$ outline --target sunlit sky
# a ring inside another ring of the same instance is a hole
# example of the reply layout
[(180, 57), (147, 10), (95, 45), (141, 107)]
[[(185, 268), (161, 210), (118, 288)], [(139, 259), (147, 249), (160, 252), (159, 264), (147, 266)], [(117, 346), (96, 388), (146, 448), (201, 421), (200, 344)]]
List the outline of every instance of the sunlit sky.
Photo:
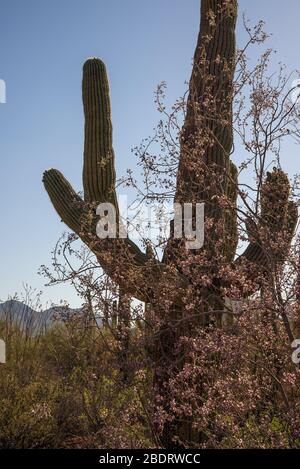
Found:
[[(80, 301), (70, 286), (43, 287), (45, 280), (37, 275), (39, 265), (51, 263), (51, 251), (57, 239), (66, 228), (60, 221), (50, 203), (41, 181), (43, 170), (52, 167), (60, 169), (77, 190), (81, 190), (83, 134), (83, 115), (81, 97), (81, 70), (84, 60), (90, 56), (99, 56), (106, 62), (110, 79), (117, 172), (120, 177), (128, 167), (135, 168), (136, 161), (130, 150), (151, 132), (159, 117), (154, 105), (153, 92), (158, 83), (166, 80), (168, 87), (168, 101), (173, 102), (186, 91), (199, 24), (199, 0), (0, 0), (0, 79), (6, 80), (7, 102), (0, 105), (0, 146), (1, 176), (0, 193), (1, 215), (0, 248), (0, 300), (5, 301), (10, 294), (21, 291), (24, 282), (44, 291), (43, 300), (50, 302), (65, 299), (74, 307), (79, 305)], [(277, 50), (276, 60), (285, 62), (290, 70), (300, 69), (299, 45), (300, 41), (300, 0), (289, 0), (284, 3), (278, 0), (239, 0), (240, 16), (237, 33), (238, 43), (244, 44), (245, 36), (241, 22), (242, 12), (253, 22), (263, 19), (267, 24), (266, 29), (273, 34), (268, 44)], [(300, 171), (299, 148), (291, 142), (283, 165), (290, 174)]]

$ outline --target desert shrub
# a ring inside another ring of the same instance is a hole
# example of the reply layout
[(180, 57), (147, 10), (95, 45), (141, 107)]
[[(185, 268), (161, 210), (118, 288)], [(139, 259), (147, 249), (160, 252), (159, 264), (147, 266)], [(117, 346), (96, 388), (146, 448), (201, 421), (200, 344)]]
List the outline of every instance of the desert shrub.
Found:
[[(52, 328), (38, 337), (25, 337), (21, 330), (10, 331), (7, 347), (8, 362), (1, 366), (0, 385), (0, 448), (100, 447), (143, 447), (151, 444), (146, 424), (146, 418), (140, 399), (144, 384), (135, 378), (126, 384), (122, 379), (112, 351), (115, 344), (109, 330), (101, 329), (92, 325), (88, 325), (83, 317), (72, 317), (63, 322), (56, 323)], [(7, 336), (6, 325), (2, 322), (1, 329), (2, 335)]]

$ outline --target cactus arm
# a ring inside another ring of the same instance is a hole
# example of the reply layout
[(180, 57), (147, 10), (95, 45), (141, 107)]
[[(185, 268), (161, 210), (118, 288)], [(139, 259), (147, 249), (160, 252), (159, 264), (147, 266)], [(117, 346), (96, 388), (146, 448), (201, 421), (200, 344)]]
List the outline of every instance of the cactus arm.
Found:
[(125, 279), (122, 281), (130, 283), (129, 274), (135, 279), (135, 288), (128, 288), (135, 291), (137, 299), (145, 295), (145, 278), (139, 286), (142, 277), (140, 270), (147, 261), (147, 256), (139, 249), (137, 245), (127, 238), (123, 239), (111, 239), (101, 240), (96, 235), (96, 220), (95, 209), (100, 202), (109, 202), (113, 204), (116, 210), (116, 219), (120, 218), (115, 188), (115, 182), (114, 153), (112, 143), (112, 129), (108, 79), (105, 66), (101, 60), (93, 58), (87, 60), (83, 68), (83, 75), (82, 88), (85, 123), (84, 161), (83, 172), (84, 202), (76, 193), (69, 183), (59, 171), (53, 169), (46, 171), (43, 176), (44, 185), (52, 203), (62, 221), (86, 243), (98, 259), (105, 272), (114, 279)]
[[(54, 169), (45, 171), (43, 180), (46, 190), (55, 209), (64, 223), (73, 231), (84, 240), (89, 238), (85, 230), (87, 226), (94, 231), (96, 224), (96, 219), (95, 217), (91, 223), (89, 214), (86, 209), (86, 205), (74, 190), (70, 184), (60, 172)], [(128, 238), (124, 238), (124, 243), (133, 257), (136, 265), (141, 266), (147, 262), (147, 255), (141, 251), (137, 245), (133, 241)]]
[(84, 212), (84, 204), (82, 200), (74, 190), (71, 185), (66, 179), (60, 171), (53, 169), (51, 169), (44, 172), (43, 179), (44, 186), (55, 209), (63, 222), (73, 231), (78, 235), (81, 231), (82, 216)]
[[(286, 174), (282, 171), (274, 168), (272, 172), (268, 173), (265, 181), (262, 186), (261, 193), (261, 215), (257, 225), (252, 219), (246, 221), (246, 226), (250, 242), (244, 253), (235, 260), (235, 266), (251, 263), (251, 268), (247, 270), (247, 276), (251, 280), (263, 273), (267, 274), (271, 270), (275, 263), (279, 266), (283, 264), (294, 234), (298, 218), (298, 211), (297, 206), (293, 201), (289, 200), (290, 192), (290, 185)], [(261, 239), (260, 234), (260, 230), (266, 230), (265, 240)], [(282, 241), (278, 247), (277, 244), (281, 238)]]
[(115, 188), (116, 177), (114, 163), (114, 153), (112, 141), (112, 133), (111, 110), (109, 92), (109, 84), (105, 65), (100, 59), (92, 58), (86, 61), (83, 68), (82, 93), (85, 121), (84, 159), (83, 172), (83, 177), (84, 197), (86, 202), (98, 204), (101, 202), (112, 202), (118, 210)]
[[(135, 243), (128, 238), (104, 239), (99, 239), (96, 233), (97, 218), (95, 209), (102, 202), (109, 202), (113, 204), (116, 210), (116, 220), (120, 219), (115, 186), (115, 180), (114, 153), (112, 143), (112, 128), (108, 81), (105, 66), (101, 60), (93, 58), (87, 60), (83, 68), (83, 77), (82, 88), (85, 119), (84, 165), (83, 170), (84, 202), (78, 195), (60, 172), (53, 169), (44, 172), (43, 179), (45, 188), (55, 209), (64, 223), (81, 238), (96, 256), (102, 268), (124, 291), (142, 301), (149, 302), (159, 278), (163, 275), (174, 275), (174, 272), (169, 273), (163, 264), (156, 260), (150, 263), (148, 261), (148, 256), (141, 251)], [(175, 273), (175, 283), (177, 279), (178, 289), (179, 292), (180, 286), (187, 286), (187, 280), (182, 276)]]
[(96, 236), (95, 231), (96, 219), (91, 219), (91, 213), (87, 210), (86, 205), (83, 201), (76, 193), (68, 182), (60, 172), (52, 169), (44, 173), (43, 181), (47, 192), (54, 207), (63, 222), (82, 239), (83, 242), (88, 245), (91, 250), (95, 255), (104, 271), (117, 283), (126, 285), (128, 291), (137, 298), (143, 301), (149, 294), (145, 287), (146, 283), (142, 275), (142, 270), (143, 266), (146, 261), (146, 257), (135, 244), (127, 238), (121, 240), (117, 239), (100, 239)]
[[(60, 172), (54, 169), (51, 169), (44, 172), (43, 181), (45, 188), (56, 211), (64, 223), (81, 238), (84, 243), (88, 245), (97, 258), (104, 271), (117, 283), (130, 294), (139, 300), (149, 302), (151, 299), (153, 289), (161, 276), (166, 274), (165, 266), (156, 259), (149, 262), (148, 255), (143, 253), (135, 243), (128, 238), (120, 239), (99, 239), (95, 232), (95, 228), (97, 221), (94, 210), (90, 210), (88, 205), (79, 197), (70, 184)], [(187, 280), (179, 274), (175, 278), (175, 283), (177, 278), (178, 289), (187, 285)]]

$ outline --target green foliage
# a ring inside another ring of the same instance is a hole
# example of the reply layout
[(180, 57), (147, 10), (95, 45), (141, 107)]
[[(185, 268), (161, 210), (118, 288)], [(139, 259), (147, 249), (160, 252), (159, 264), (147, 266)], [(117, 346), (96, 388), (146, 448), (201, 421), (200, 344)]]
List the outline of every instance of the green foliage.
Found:
[(145, 422), (145, 416), (141, 404), (140, 396), (143, 391), (142, 386), (137, 382), (126, 386), (120, 378), (118, 370), (113, 361), (113, 354), (107, 351), (107, 344), (112, 351), (114, 342), (109, 331), (100, 330), (80, 319), (74, 319), (62, 324), (58, 324), (46, 333), (37, 337), (25, 335), (23, 331), (11, 326), (11, 331), (7, 333), (5, 325), (0, 325), (1, 333), (8, 337), (8, 363), (1, 366), (0, 383), (0, 448), (34, 448), (89, 447), (93, 448), (110, 447), (145, 447), (151, 445)]

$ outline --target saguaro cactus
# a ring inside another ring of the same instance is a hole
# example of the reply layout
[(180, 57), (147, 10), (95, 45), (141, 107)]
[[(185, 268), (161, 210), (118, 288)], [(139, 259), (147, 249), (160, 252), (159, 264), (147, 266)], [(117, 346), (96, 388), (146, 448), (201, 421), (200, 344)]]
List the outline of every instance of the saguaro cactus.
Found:
[[(128, 238), (122, 239), (99, 239), (95, 233), (96, 220), (95, 209), (100, 202), (110, 202), (115, 206), (117, 218), (119, 211), (115, 188), (114, 152), (112, 142), (112, 129), (108, 79), (104, 63), (99, 58), (90, 58), (84, 64), (82, 85), (85, 120), (84, 164), (83, 171), (84, 201), (78, 196), (69, 183), (58, 170), (52, 169), (45, 171), (43, 177), (44, 185), (54, 206), (62, 221), (84, 241), (96, 255), (102, 267), (120, 286), (125, 288), (127, 292), (137, 298), (148, 302), (152, 294), (152, 285), (149, 285), (149, 267), (147, 267), (148, 257), (146, 253), (142, 253), (138, 246)], [(164, 266), (156, 261), (154, 268), (159, 272)], [(184, 279), (178, 274), (178, 284), (184, 284)], [(153, 262), (150, 267), (153, 271)]]
[[(232, 113), (232, 90), (235, 65), (235, 29), (237, 14), (237, 0), (201, 0), (201, 24), (190, 82), (186, 116), (181, 136), (181, 154), (179, 163), (175, 201), (179, 204), (205, 202), (205, 221), (210, 220), (204, 247), (210, 258), (229, 265), (234, 269), (250, 262), (253, 268), (244, 270), (245, 276), (254, 277), (256, 272), (266, 272), (274, 258), (281, 262), (271, 245), (267, 250), (262, 238), (263, 228), (267, 226), (276, 237), (284, 231), (287, 247), (293, 235), (296, 217), (295, 205), (289, 201), (289, 185), (283, 172), (278, 169), (269, 174), (261, 189), (261, 213), (259, 226), (251, 220), (247, 221), (250, 243), (243, 254), (235, 261), (237, 238), (236, 203), (237, 195), (237, 169), (230, 160), (233, 144)], [(53, 205), (64, 223), (72, 230), (79, 235), (95, 254), (104, 270), (126, 293), (147, 302), (147, 312), (157, 305), (163, 290), (169, 296), (168, 301), (173, 304), (177, 323), (182, 313), (180, 299), (191, 284), (191, 280), (180, 268), (181, 245), (170, 238), (162, 262), (144, 253), (129, 239), (98, 239), (95, 232), (95, 207), (101, 202), (111, 202), (118, 209), (115, 185), (115, 175), (109, 88), (105, 66), (99, 58), (89, 58), (83, 68), (83, 98), (85, 121), (84, 165), (83, 172), (84, 202), (76, 193), (61, 173), (53, 169), (44, 172), (43, 182)], [(213, 294), (200, 283), (199, 290), (212, 306), (222, 303), (220, 286), (217, 281), (213, 286)], [(173, 336), (167, 337), (156, 357), (160, 362), (171, 352)], [(224, 211), (218, 200), (225, 196), (231, 203)], [(172, 283), (173, 289), (161, 288), (162, 282), (168, 286), (168, 278)], [(280, 192), (280, 182), (284, 178), (286, 190)], [(167, 375), (160, 375), (157, 382), (167, 379)], [(165, 445), (171, 444), (167, 437), (163, 440)], [(168, 371), (172, 369), (169, 364), (164, 368)], [(166, 319), (160, 328), (166, 327)], [(193, 264), (193, 254), (189, 260)]]

